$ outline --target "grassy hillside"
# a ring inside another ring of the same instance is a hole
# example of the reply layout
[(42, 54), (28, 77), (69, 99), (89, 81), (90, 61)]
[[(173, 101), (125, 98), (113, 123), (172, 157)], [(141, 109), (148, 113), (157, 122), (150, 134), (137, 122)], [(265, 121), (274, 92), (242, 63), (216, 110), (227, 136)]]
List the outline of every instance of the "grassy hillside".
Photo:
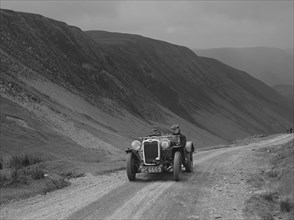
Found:
[(267, 147), (266, 149), (261, 149), (255, 154), (256, 159), (263, 162), (259, 167), (261, 171), (260, 173), (255, 175), (250, 179), (247, 180), (248, 183), (257, 189), (254, 193), (245, 203), (245, 207), (244, 211), (247, 218), (269, 219), (273, 219), (277, 218), (282, 219), (292, 219), (294, 214), (294, 196), (293, 181), (294, 175), (293, 170), (294, 166), (293, 159), (294, 153), (293, 144), (293, 140), (287, 144)]

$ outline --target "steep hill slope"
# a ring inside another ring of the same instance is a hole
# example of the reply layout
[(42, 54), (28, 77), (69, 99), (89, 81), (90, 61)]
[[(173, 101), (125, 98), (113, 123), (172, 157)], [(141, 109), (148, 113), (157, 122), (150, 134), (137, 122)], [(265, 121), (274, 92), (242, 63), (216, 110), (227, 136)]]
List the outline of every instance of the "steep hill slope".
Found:
[[(102, 32), (100, 31), (88, 31), (87, 34), (93, 38), (106, 52), (118, 69), (127, 72), (132, 75), (133, 80), (141, 84), (146, 88), (164, 105), (176, 113), (189, 120), (192, 120), (194, 124), (227, 139), (233, 136), (253, 132), (272, 131), (282, 129), (278, 127), (285, 122), (283, 118), (285, 115), (289, 120), (290, 115), (289, 106), (286, 105), (283, 98), (269, 87), (244, 72), (235, 69), (213, 59), (198, 57), (190, 50), (184, 47), (174, 45), (161, 41), (145, 38), (141, 36)], [(170, 97), (170, 102), (163, 98), (163, 94)], [(276, 121), (271, 120), (277, 116), (281, 118)], [(158, 86), (158, 81), (162, 84)], [(183, 112), (182, 107), (186, 109)], [(224, 125), (227, 129), (224, 131)], [(162, 91), (158, 92), (161, 87)]]
[[(93, 152), (90, 162), (123, 159), (121, 155), (131, 139), (146, 134), (154, 124), (166, 130), (172, 123), (179, 123), (184, 133), (199, 146), (214, 144), (222, 144), (235, 139), (258, 133), (267, 133), (282, 132), (290, 126), (290, 112), (282, 97), (272, 89), (241, 71), (234, 69), (215, 60), (199, 57), (187, 48), (140, 36), (110, 33), (98, 31), (84, 33), (78, 28), (39, 15), (1, 10), (1, 102), (5, 103), (5, 107), (1, 109), (1, 129), (8, 132), (1, 132), (1, 152), (28, 150), (31, 144), (36, 149), (46, 146), (48, 151), (55, 146), (52, 154), (76, 160), (78, 156), (67, 154), (70, 145), (71, 152), (78, 152), (81, 161), (87, 162), (86, 158)], [(10, 118), (18, 118), (23, 123), (16, 123), (17, 119), (11, 123)], [(22, 141), (27, 148), (18, 148)], [(37, 141), (41, 136), (45, 139), (42, 143)], [(20, 141), (12, 141), (14, 134)], [(20, 128), (24, 123), (29, 126)], [(15, 110), (12, 114), (11, 109)]]

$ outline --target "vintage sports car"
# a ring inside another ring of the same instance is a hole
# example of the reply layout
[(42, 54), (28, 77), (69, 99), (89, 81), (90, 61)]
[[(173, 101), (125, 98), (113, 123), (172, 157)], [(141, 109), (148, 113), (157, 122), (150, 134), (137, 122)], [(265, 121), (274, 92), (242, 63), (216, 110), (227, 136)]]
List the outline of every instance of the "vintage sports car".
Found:
[(130, 148), (126, 150), (127, 155), (126, 160), (126, 168), (127, 176), (130, 181), (134, 181), (136, 178), (136, 173), (159, 173), (168, 172), (173, 169), (174, 180), (179, 182), (182, 170), (182, 165), (184, 166), (186, 171), (189, 172), (193, 172), (193, 157), (194, 147), (192, 141), (187, 141), (185, 147), (180, 145), (180, 135), (166, 135), (164, 136), (153, 136), (143, 137), (133, 141)]

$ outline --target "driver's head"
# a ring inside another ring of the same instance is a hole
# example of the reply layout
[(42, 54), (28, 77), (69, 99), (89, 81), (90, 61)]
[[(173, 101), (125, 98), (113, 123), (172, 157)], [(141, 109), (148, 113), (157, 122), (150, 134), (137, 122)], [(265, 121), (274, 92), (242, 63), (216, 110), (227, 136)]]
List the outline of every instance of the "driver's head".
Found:
[(175, 124), (171, 126), (171, 129), (174, 135), (180, 134), (180, 129), (178, 124)]

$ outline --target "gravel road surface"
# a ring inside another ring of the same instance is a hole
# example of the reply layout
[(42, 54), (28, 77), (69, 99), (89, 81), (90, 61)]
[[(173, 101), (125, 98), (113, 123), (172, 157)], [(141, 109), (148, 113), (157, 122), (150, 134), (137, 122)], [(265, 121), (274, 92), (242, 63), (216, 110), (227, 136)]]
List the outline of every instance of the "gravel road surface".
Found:
[(118, 171), (113, 173), (95, 176), (88, 174), (84, 177), (73, 179), (71, 186), (45, 195), (40, 195), (23, 200), (13, 202), (1, 206), (0, 219), (244, 219), (242, 212), (244, 202), (253, 193), (253, 189), (247, 184), (246, 179), (258, 168), (252, 155), (256, 149), (266, 147), (270, 145), (278, 145), (293, 140), (293, 135), (283, 134), (267, 140), (241, 146), (198, 152), (194, 154), (194, 173), (182, 172), (182, 178), (180, 182), (174, 182), (172, 173), (164, 174), (138, 174), (136, 182), (128, 182), (125, 171)]

